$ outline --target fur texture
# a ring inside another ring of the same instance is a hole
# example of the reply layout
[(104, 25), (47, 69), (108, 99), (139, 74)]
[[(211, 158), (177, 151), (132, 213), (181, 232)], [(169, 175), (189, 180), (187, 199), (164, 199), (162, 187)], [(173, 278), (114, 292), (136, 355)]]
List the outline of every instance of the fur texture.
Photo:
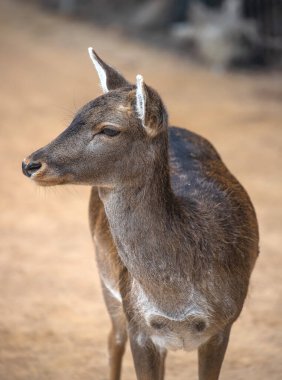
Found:
[(105, 300), (112, 322), (112, 329), (109, 339), (111, 380), (117, 380), (120, 376), (121, 362), (127, 335), (129, 335), (137, 378), (149, 380), (163, 380), (166, 349), (199, 349), (199, 380), (214, 380), (218, 379), (232, 324), (240, 314), (247, 293), (250, 276), (258, 254), (258, 230), (255, 212), (247, 193), (226, 167), (217, 152), (207, 140), (193, 133), (180, 128), (168, 127), (167, 113), (160, 96), (138, 76), (136, 86), (131, 85), (116, 71), (106, 64), (95, 54), (99, 70), (105, 72), (108, 92), (85, 105), (77, 114), (68, 128), (51, 143), (30, 155), (23, 164), (23, 171), (41, 186), (68, 183), (87, 184), (92, 186), (89, 210), (90, 227), (96, 249), (96, 254)]

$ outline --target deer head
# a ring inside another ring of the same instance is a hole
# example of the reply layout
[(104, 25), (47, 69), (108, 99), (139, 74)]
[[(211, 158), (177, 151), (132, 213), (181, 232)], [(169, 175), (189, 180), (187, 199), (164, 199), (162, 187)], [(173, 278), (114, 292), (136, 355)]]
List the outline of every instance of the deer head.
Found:
[(167, 113), (158, 93), (145, 84), (141, 75), (136, 76), (136, 85), (132, 85), (119, 73), (107, 64), (95, 53), (93, 49), (89, 47), (89, 55), (94, 64), (99, 77), (103, 95), (88, 103), (80, 109), (67, 129), (60, 134), (57, 138), (44, 147), (34, 152), (23, 161), (22, 165), (23, 173), (40, 185), (46, 186), (71, 183), (72, 184), (86, 184), (109, 187), (132, 180), (141, 174), (156, 158), (158, 154), (156, 146), (160, 145), (161, 140), (167, 137)]

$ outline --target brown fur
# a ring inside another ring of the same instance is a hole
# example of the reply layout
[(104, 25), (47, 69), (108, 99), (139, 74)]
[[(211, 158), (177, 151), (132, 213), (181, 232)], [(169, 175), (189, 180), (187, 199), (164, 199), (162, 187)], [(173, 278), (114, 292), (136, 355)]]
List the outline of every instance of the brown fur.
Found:
[[(69, 183), (87, 184), (92, 186), (89, 210), (90, 227), (96, 248), (96, 254), (105, 302), (112, 320), (112, 330), (109, 337), (110, 367), (110, 380), (120, 379), (121, 361), (127, 337), (129, 337), (138, 380), (162, 380), (164, 376), (164, 363), (167, 349), (199, 349), (199, 380), (214, 380), (218, 379), (232, 324), (240, 313), (247, 293), (250, 275), (258, 254), (258, 231), (255, 213), (247, 193), (230, 173), (211, 144), (197, 134), (173, 127), (168, 128), (166, 110), (158, 94), (145, 84), (146, 105), (145, 128), (137, 117), (135, 109), (135, 86), (130, 85), (124, 78), (99, 58), (99, 62), (107, 72), (107, 85), (109, 92), (84, 106), (78, 113), (69, 127), (51, 143), (32, 154), (23, 165), (24, 172), (41, 185)], [(117, 136), (109, 137), (102, 130), (108, 126), (118, 132)], [(27, 166), (31, 162), (40, 162), (42, 167), (34, 172)], [(123, 302), (115, 298), (119, 291)]]

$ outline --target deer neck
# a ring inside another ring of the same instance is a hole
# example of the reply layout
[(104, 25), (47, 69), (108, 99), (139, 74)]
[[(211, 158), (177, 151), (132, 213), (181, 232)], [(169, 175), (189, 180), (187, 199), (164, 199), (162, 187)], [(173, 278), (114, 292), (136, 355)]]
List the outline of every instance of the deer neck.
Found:
[(105, 210), (109, 223), (112, 235), (116, 244), (119, 256), (133, 277), (133, 278), (146, 287), (149, 283), (152, 285), (164, 280), (161, 276), (168, 267), (169, 256), (166, 251), (168, 248), (167, 240), (171, 234), (171, 224), (178, 207), (177, 202), (171, 187), (168, 160), (167, 135), (164, 140), (160, 142), (159, 147), (160, 150), (157, 155), (157, 159), (153, 160), (151, 167), (146, 167), (141, 178), (126, 186), (117, 186), (112, 189), (99, 188), (100, 196), (104, 204)]

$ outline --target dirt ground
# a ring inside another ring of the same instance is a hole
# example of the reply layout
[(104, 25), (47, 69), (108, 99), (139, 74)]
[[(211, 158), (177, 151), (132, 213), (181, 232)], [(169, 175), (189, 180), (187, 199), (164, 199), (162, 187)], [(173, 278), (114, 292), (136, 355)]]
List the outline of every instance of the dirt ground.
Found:
[[(109, 321), (102, 299), (87, 220), (88, 187), (67, 187), (44, 189), (35, 186), (21, 174), (21, 161), (28, 154), (48, 142), (67, 126), (78, 107), (100, 94), (96, 73), (88, 58), (86, 48), (93, 45), (108, 62), (117, 67), (132, 80), (139, 71), (148, 83), (157, 88), (168, 106), (172, 123), (188, 128), (207, 137), (216, 147), (229, 167), (247, 189), (256, 207), (261, 232), (261, 254), (254, 271), (249, 295), (243, 312), (233, 329), (230, 343), (222, 371), (222, 379), (277, 380), (282, 378), (282, 299), (281, 257), (282, 191), (281, 161), (282, 153), (282, 76), (278, 74), (222, 74), (209, 72), (169, 53), (135, 42), (113, 30), (100, 29), (87, 24), (44, 13), (37, 9), (12, 0), (2, 0), (0, 4), (0, 124), (1, 189), (0, 244), (0, 380), (91, 380), (107, 380), (107, 362), (106, 339), (109, 328)], [(197, 379), (197, 353), (176, 352), (169, 354), (167, 362), (167, 379)], [(123, 380), (135, 379), (130, 352), (127, 350), (124, 363)]]

